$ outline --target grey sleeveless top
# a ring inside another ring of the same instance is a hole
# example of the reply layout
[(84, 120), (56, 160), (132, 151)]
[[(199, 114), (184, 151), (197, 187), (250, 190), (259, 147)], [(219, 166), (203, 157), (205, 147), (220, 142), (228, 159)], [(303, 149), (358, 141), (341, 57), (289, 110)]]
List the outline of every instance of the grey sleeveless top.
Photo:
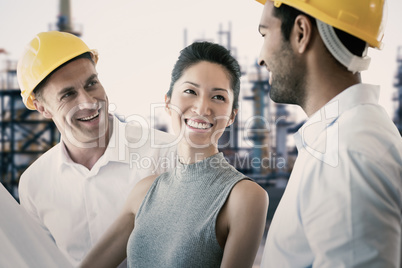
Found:
[(219, 245), (216, 238), (215, 226), (218, 214), (228, 197), (235, 184), (246, 177), (229, 164), (221, 152), (194, 164), (186, 165), (179, 163), (175, 169), (159, 176), (153, 183), (143, 201), (136, 216), (134, 229), (130, 236), (127, 247), (127, 259), (129, 267), (148, 268), (154, 268), (168, 267), (173, 268), (198, 267), (207, 268), (220, 267), (223, 255), (223, 250)]

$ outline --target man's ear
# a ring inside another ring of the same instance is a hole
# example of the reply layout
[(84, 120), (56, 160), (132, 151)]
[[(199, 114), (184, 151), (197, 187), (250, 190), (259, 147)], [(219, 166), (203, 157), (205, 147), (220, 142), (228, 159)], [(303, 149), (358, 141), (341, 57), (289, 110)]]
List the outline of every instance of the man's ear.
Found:
[(46, 109), (42, 102), (36, 99), (35, 100), (34, 98), (33, 103), (37, 111), (42, 114), (45, 118), (50, 119), (53, 117), (51, 113)]
[(231, 112), (230, 118), (228, 122), (226, 127), (230, 126), (235, 120), (236, 116), (238, 112), (238, 109), (233, 109), (232, 114)]
[(297, 52), (301, 54), (305, 52), (312, 41), (313, 29), (313, 25), (311, 21), (307, 16), (303, 15), (300, 15), (296, 17), (291, 35), (291, 40), (295, 46)]
[(171, 115), (171, 111), (169, 106), (170, 104), (171, 98), (166, 95), (168, 94), (165, 94), (165, 111), (170, 115)]

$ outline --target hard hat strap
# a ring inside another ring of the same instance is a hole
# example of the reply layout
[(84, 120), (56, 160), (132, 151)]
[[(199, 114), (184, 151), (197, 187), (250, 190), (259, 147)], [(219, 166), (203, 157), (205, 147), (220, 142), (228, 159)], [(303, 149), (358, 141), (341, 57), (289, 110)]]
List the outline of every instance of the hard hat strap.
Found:
[(350, 71), (354, 73), (366, 70), (368, 69), (371, 59), (367, 54), (368, 45), (367, 45), (362, 57), (357, 56), (353, 54), (345, 47), (336, 34), (333, 27), (317, 19), (316, 19), (319, 32), (322, 39), (325, 45), (329, 51), (334, 57), (336, 59)]

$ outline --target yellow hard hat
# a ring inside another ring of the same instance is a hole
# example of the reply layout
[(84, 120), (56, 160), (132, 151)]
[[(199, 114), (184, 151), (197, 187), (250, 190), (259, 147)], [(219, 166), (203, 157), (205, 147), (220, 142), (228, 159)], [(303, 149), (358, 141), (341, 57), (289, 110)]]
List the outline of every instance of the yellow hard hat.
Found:
[[(385, 18), (384, 14), (385, 6), (385, 0), (324, 0), (269, 0), (273, 2), (276, 7), (279, 7), (282, 3), (295, 8), (325, 23), (350, 34), (368, 43), (369, 46), (381, 49), (383, 45), (382, 43), (385, 27)], [(267, 0), (255, 0), (265, 5)]]
[(17, 69), (17, 75), (23, 101), (25, 105), (28, 109), (35, 110), (35, 106), (33, 104), (34, 97), (32, 93), (36, 86), (54, 70), (66, 62), (86, 52), (90, 52), (95, 63), (98, 61), (98, 55), (96, 51), (89, 49), (87, 45), (78, 37), (70, 33), (55, 31), (38, 33), (27, 46), (22, 56), (18, 62)]

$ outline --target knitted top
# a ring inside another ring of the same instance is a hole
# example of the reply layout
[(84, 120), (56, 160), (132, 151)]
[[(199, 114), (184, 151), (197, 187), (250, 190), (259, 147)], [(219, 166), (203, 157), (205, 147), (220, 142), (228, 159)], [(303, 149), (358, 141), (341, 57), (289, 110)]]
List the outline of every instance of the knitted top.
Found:
[(136, 216), (134, 229), (130, 236), (127, 247), (127, 258), (129, 267), (147, 268), (158, 267), (169, 267), (173, 268), (198, 267), (209, 268), (220, 267), (223, 255), (223, 250), (217, 242), (215, 227), (218, 214), (225, 203), (234, 185), (239, 181), (247, 178), (228, 163), (221, 152), (189, 166), (179, 163), (174, 170), (162, 174), (156, 178), (144, 199)]

